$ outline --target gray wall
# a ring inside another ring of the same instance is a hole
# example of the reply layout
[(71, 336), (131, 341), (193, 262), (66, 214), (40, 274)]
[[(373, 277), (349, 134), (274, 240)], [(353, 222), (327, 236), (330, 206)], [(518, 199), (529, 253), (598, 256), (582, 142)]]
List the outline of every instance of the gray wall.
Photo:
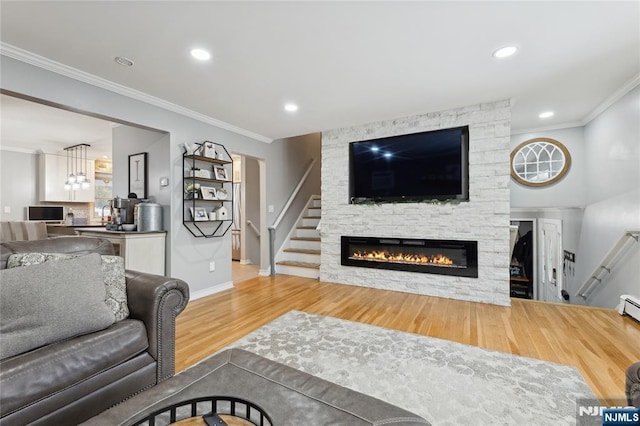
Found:
[(566, 146), (570, 153), (572, 160), (571, 168), (565, 177), (551, 186), (541, 187), (530, 187), (522, 185), (511, 178), (510, 186), (511, 206), (515, 208), (550, 207), (583, 207), (586, 202), (587, 185), (585, 185), (586, 169), (586, 159), (583, 127), (575, 127), (567, 129), (512, 135), (511, 140), (511, 150), (513, 151), (518, 145), (527, 140), (540, 137), (552, 138)]
[(525, 187), (511, 179), (511, 197), (512, 217), (554, 218), (563, 219), (563, 248), (576, 254), (575, 275), (566, 275), (565, 287), (570, 294), (572, 303), (613, 308), (617, 305), (621, 294), (640, 295), (640, 244), (636, 244), (612, 272), (585, 301), (576, 296), (577, 292), (626, 230), (640, 229), (640, 86), (631, 91), (583, 127), (533, 133), (512, 136), (511, 145), (512, 149), (525, 140), (536, 137), (548, 137), (556, 139), (566, 145), (572, 155), (572, 167), (565, 178), (550, 187), (536, 188)]
[[(312, 160), (317, 159), (307, 179), (280, 223), (277, 229), (275, 241), (276, 253), (278, 252), (278, 248), (282, 246), (289, 231), (294, 225), (302, 210), (311, 196), (321, 194), (320, 176), (321, 172), (321, 133), (315, 133), (296, 137), (278, 140), (278, 154), (282, 160), (282, 167), (276, 171), (279, 180), (286, 183), (284, 190), (279, 195), (279, 204), (284, 205), (301, 179)], [(276, 217), (282, 209), (275, 209)], [(273, 224), (274, 219), (268, 225)]]
[[(576, 268), (579, 274), (579, 286), (585, 281), (625, 231), (640, 229), (640, 86), (638, 86), (602, 113), (586, 126), (584, 131), (587, 156), (587, 170), (588, 204), (585, 210), (580, 239), (580, 255), (576, 260)], [(593, 306), (616, 307), (620, 294), (631, 294), (640, 298), (640, 245), (636, 243), (626, 256), (596, 290), (591, 295), (585, 303)]]
[[(34, 154), (11, 151), (0, 149), (0, 220), (7, 221), (27, 220), (26, 206), (39, 204), (37, 199), (38, 165), (38, 155)], [(10, 207), (11, 213), (4, 213), (4, 207)]]
[[(259, 165), (256, 159), (249, 157), (243, 157), (243, 166), (245, 169), (245, 180), (246, 220), (250, 220), (259, 230), (261, 226), (260, 215), (260, 198), (259, 175)], [(256, 235), (254, 231), (247, 226), (245, 221), (244, 228), (247, 234), (245, 239), (246, 243), (245, 252), (245, 260), (249, 260), (254, 264), (260, 264), (260, 239)]]
[(596, 203), (639, 188), (640, 184), (640, 86), (638, 86), (614, 104), (585, 126), (584, 137), (587, 152), (586, 161), (586, 168), (589, 172), (585, 180), (588, 191), (587, 200), (589, 204)]
[[(285, 144), (282, 140), (267, 144), (123, 95), (58, 74), (2, 55), (0, 63), (1, 84), (4, 89), (53, 102), (83, 111), (168, 132), (170, 136), (165, 142), (169, 145), (167, 156), (159, 166), (168, 173), (170, 180), (170, 224), (167, 228), (171, 241), (167, 273), (188, 282), (193, 295), (197, 297), (205, 295), (231, 283), (231, 233), (221, 238), (194, 238), (182, 224), (182, 177), (183, 167), (181, 143), (211, 140), (222, 143), (228, 151), (265, 160), (266, 184), (269, 190), (266, 196), (266, 202), (275, 206), (275, 213), (267, 213), (265, 223), (261, 224), (261, 234), (267, 235), (266, 223), (272, 223), (292, 189), (288, 174), (282, 172), (290, 167), (289, 162), (294, 164), (303, 163), (305, 159), (288, 158), (284, 153)], [(209, 273), (209, 264), (212, 260), (216, 262), (216, 270)], [(261, 245), (266, 246), (266, 237)], [(266, 269), (268, 265), (264, 264), (261, 268)]]

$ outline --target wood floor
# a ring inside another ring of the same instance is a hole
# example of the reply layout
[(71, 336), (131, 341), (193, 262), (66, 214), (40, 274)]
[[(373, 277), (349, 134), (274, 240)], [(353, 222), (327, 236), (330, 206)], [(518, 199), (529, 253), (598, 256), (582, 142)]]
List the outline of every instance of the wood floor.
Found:
[(449, 340), (485, 348), (573, 366), (579, 370), (596, 395), (606, 404), (624, 396), (624, 372), (627, 366), (640, 359), (640, 324), (629, 317), (622, 317), (615, 310), (546, 303), (521, 299), (512, 299), (512, 308), (321, 282), (317, 280), (280, 275), (275, 277), (259, 277), (238, 284), (232, 289), (191, 302), (177, 320), (176, 370), (181, 371), (290, 310), (297, 310), (340, 318)]

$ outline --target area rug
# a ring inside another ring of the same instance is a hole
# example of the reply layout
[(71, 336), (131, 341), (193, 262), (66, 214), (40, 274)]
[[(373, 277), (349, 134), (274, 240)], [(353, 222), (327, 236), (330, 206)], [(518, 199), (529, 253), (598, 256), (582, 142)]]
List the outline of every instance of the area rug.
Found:
[(576, 368), (513, 355), (448, 341), (329, 317), (291, 311), (229, 346), (247, 350), (349, 388), (389, 402), (420, 415), (435, 425), (559, 425), (576, 423), (576, 399), (595, 397)]

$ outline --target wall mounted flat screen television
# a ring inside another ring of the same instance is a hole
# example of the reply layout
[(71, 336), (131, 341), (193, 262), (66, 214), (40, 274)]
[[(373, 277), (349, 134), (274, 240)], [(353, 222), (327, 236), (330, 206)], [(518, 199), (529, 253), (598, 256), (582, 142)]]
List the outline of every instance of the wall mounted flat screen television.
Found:
[(402, 201), (415, 202), (433, 200), (468, 200), (468, 175), (469, 127), (465, 126), (456, 128), (402, 135), (350, 143), (349, 187), (350, 204), (373, 202), (395, 202)]

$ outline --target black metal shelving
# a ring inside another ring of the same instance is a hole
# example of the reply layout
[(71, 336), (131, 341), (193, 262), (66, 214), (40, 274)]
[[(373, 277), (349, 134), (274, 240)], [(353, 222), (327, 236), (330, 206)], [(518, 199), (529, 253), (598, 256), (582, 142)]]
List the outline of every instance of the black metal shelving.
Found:
[[(183, 201), (183, 224), (194, 237), (214, 238), (224, 236), (232, 226), (233, 220), (233, 162), (230, 155), (224, 146), (216, 142), (204, 141), (193, 154), (187, 153), (183, 154), (183, 190), (185, 194)], [(216, 190), (223, 189), (227, 195), (224, 199), (213, 198), (208, 200), (202, 197), (201, 187), (212, 188)], [(212, 210), (223, 206), (226, 208), (228, 213), (227, 219), (219, 220), (209, 220), (209, 214)], [(216, 154), (215, 158), (203, 155), (205, 144), (213, 144)], [(200, 187), (197, 191), (191, 192), (191, 197), (187, 197), (186, 187), (190, 184), (194, 187), (199, 183)], [(212, 177), (195, 176), (197, 170), (208, 170)], [(203, 212), (202, 208), (206, 213), (206, 217), (195, 221), (198, 211)], [(216, 173), (216, 169), (224, 171), (224, 179)]]

